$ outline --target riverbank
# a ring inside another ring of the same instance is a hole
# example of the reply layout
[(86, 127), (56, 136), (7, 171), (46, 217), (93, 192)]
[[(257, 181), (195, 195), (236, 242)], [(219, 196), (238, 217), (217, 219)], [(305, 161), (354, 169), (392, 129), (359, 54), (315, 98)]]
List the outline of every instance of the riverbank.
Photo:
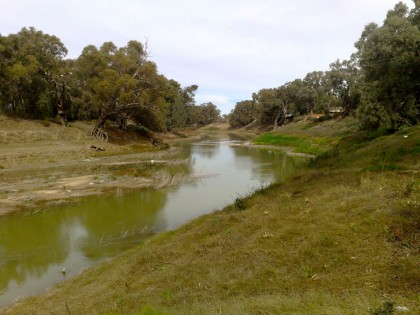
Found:
[(156, 236), (135, 248), (62, 284), (42, 295), (22, 300), (10, 308), (2, 310), (4, 314), (60, 313), (67, 314), (338, 314), (379, 314), (387, 308), (396, 313), (414, 314), (420, 312), (420, 258), (419, 159), (420, 127), (413, 127), (389, 136), (379, 134), (341, 131), (337, 124), (330, 127), (326, 124), (302, 127), (297, 124), (275, 131), (279, 135), (309, 136), (340, 137), (306, 169), (284, 183), (255, 191), (252, 196), (240, 198), (234, 205), (192, 221), (176, 230)]
[[(74, 122), (67, 127), (44, 121), (16, 119), (0, 116), (0, 215), (19, 210), (34, 210), (68, 202), (85, 196), (105, 194), (118, 189), (135, 189), (149, 187), (162, 187), (176, 184), (189, 178), (183, 178), (181, 174), (172, 174), (166, 171), (165, 166), (171, 164), (180, 164), (185, 163), (177, 148), (159, 149), (154, 147), (148, 139), (133, 131), (126, 132), (110, 129), (110, 142), (104, 142), (96, 139), (88, 135), (93, 123), (83, 122)], [(169, 141), (177, 138), (172, 136)]]

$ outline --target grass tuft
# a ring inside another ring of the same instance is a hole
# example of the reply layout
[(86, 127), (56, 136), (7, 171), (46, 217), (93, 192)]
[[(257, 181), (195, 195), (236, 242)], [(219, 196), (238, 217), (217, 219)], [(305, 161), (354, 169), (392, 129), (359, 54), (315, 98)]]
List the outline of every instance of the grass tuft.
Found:
[(237, 197), (234, 201), (234, 204), (237, 210), (244, 210), (245, 208), (245, 206), (241, 198)]
[(370, 313), (373, 315), (390, 315), (394, 314), (394, 302), (385, 302), (382, 306)]

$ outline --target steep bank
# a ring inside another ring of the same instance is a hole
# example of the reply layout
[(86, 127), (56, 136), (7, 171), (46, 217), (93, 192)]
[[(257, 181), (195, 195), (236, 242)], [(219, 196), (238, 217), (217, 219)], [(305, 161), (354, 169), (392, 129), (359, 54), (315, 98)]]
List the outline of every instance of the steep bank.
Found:
[[(419, 312), (420, 273), (418, 263), (420, 258), (419, 165), (420, 127), (415, 127), (390, 136), (362, 133), (344, 134), (307, 169), (285, 183), (255, 192), (253, 196), (240, 200), (244, 208), (233, 205), (213, 214), (204, 216), (187, 224), (173, 232), (163, 234), (116, 258), (75, 278), (40, 296), (23, 300), (4, 312), (10, 314), (50, 313), (91, 314), (256, 314), (365, 314), (377, 312), (393, 301), (396, 312), (404, 307), (414, 314)], [(290, 129), (284, 133), (293, 134)], [(310, 133), (310, 127), (304, 131)]]

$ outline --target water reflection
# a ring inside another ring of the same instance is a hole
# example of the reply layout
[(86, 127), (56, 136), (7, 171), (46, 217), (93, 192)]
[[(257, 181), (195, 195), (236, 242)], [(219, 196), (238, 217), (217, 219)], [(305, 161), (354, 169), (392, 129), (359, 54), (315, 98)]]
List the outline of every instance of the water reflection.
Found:
[[(231, 145), (241, 142), (232, 135), (220, 138), (210, 137), (198, 142), (181, 144), (184, 152), (189, 157), (184, 165), (168, 165), (164, 171), (171, 174), (189, 174), (198, 179), (178, 186), (164, 189), (146, 189), (128, 193), (117, 192), (113, 197), (95, 197), (87, 198), (76, 204), (64, 206), (30, 215), (17, 214), (0, 217), (0, 306), (9, 303), (19, 296), (38, 293), (55, 283), (64, 279), (62, 269), (66, 268), (65, 276), (69, 277), (76, 274), (93, 263), (115, 255), (126, 249), (131, 248), (154, 233), (175, 228), (193, 218), (229, 204), (237, 197), (269, 183), (282, 180), (294, 171), (297, 161), (280, 152)], [(155, 165), (150, 165), (149, 172), (159, 172)]]
[(45, 289), (45, 283), (60, 279), (62, 268), (66, 268), (66, 275), (70, 276), (78, 273), (88, 265), (105, 257), (111, 257), (132, 246), (146, 237), (156, 229), (161, 230), (156, 220), (158, 210), (162, 208), (166, 202), (166, 193), (159, 191), (143, 190), (143, 191), (112, 198), (89, 198), (77, 204), (43, 212), (33, 215), (11, 215), (0, 218), (0, 305), (11, 301), (10, 297), (14, 298), (23, 292), (27, 294)]
[(274, 150), (266, 149), (264, 150), (253, 147), (243, 146), (235, 146), (233, 149), (235, 150), (236, 164), (240, 167), (248, 168), (251, 163), (253, 165), (252, 170), (253, 178), (259, 179), (260, 181), (269, 180), (272, 182), (280, 182), (294, 173), (299, 164), (301, 164), (304, 158), (292, 157), (279, 150)]

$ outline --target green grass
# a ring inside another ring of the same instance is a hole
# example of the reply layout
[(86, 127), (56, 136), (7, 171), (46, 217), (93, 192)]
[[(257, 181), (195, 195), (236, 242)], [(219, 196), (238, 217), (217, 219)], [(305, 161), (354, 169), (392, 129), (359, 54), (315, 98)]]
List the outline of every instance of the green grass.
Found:
[(261, 135), (254, 139), (254, 143), (258, 144), (278, 146), (287, 147), (293, 148), (296, 152), (315, 155), (319, 155), (323, 153), (328, 149), (330, 144), (334, 141), (334, 139), (323, 137), (310, 137), (301, 135), (297, 136), (291, 135), (285, 135), (272, 132), (268, 132)]
[[(420, 127), (409, 128), (409, 137), (398, 134), (367, 139), (358, 134), (342, 138), (333, 151), (328, 151), (313, 161), (312, 165), (284, 183), (257, 190), (252, 196), (242, 197), (234, 204), (214, 213), (200, 217), (173, 231), (156, 236), (135, 248), (64, 283), (43, 295), (25, 299), (3, 314), (100, 314), (383, 314), (399, 306), (406, 306), (411, 314), (420, 314), (420, 191), (418, 175), (420, 164), (412, 149), (420, 140)], [(303, 141), (296, 137), (270, 137), (278, 146), (279, 140), (294, 144)], [(324, 141), (319, 134), (310, 141)], [(376, 168), (380, 163), (396, 167)]]

